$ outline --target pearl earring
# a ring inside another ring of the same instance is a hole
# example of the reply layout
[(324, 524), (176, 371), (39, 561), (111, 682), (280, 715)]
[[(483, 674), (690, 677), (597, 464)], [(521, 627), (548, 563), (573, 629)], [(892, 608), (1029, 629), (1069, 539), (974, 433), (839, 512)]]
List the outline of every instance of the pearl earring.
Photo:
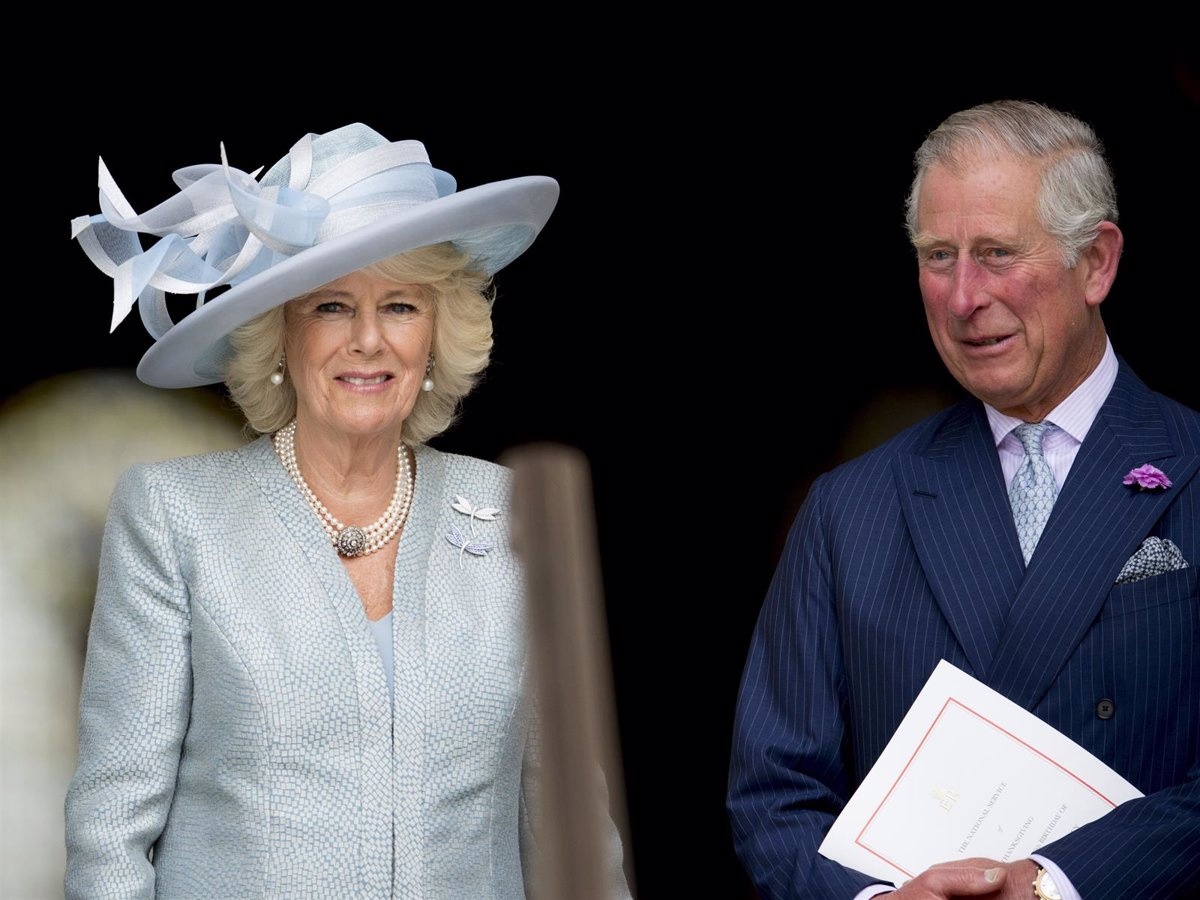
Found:
[(284, 375), (286, 358), (285, 354), (281, 353), (281, 357), (276, 371), (271, 374), (269, 378), (270, 381), (273, 385), (278, 386), (282, 384), (284, 380)]
[(434, 365), (434, 360), (432, 356), (428, 359), (425, 376), (421, 386), (422, 391), (426, 392), (430, 392), (434, 389), (435, 385), (431, 376)]

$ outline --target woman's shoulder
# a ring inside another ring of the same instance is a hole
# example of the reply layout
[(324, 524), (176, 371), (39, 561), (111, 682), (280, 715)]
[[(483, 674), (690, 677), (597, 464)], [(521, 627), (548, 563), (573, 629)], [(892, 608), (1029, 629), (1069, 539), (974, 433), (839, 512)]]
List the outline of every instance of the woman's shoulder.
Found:
[(427, 466), (435, 466), (441, 470), (448, 488), (453, 490), (456, 484), (462, 483), (481, 488), (496, 488), (508, 491), (511, 484), (512, 473), (509, 468), (501, 464), (477, 457), (439, 450), (426, 445), (422, 445), (416, 449), (418, 468), (423, 461)]
[(268, 437), (261, 437), (239, 447), (130, 464), (121, 475), (117, 485), (118, 492), (143, 491), (156, 487), (187, 492), (190, 486), (211, 490), (228, 489), (274, 452)]

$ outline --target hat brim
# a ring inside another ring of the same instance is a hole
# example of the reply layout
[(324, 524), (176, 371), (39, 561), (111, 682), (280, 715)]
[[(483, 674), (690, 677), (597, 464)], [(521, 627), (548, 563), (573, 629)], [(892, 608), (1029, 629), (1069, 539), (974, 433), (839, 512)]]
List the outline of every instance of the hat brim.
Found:
[(472, 257), (472, 266), (490, 275), (512, 262), (531, 245), (552, 212), (559, 196), (558, 182), (546, 176), (525, 176), (469, 188), (407, 209), (308, 248), (220, 294), (178, 322), (147, 350), (137, 368), (138, 379), (151, 386), (167, 388), (191, 388), (222, 381), (230, 352), (227, 337), (234, 329), (264, 312), (341, 277), (402, 252), (444, 242), (454, 242)]

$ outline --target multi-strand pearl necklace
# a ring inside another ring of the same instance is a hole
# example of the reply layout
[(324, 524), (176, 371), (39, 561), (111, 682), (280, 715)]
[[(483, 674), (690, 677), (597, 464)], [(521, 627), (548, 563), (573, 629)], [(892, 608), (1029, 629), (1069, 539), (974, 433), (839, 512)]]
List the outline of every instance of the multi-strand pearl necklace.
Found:
[(323, 528), (339, 554), (346, 557), (365, 556), (385, 546), (397, 533), (405, 521), (412, 499), (412, 477), (407, 446), (401, 441), (397, 453), (397, 474), (395, 490), (387, 508), (381, 517), (373, 524), (363, 527), (345, 525), (332, 515), (311, 489), (301, 474), (296, 459), (294, 443), (296, 424), (294, 420), (275, 434), (272, 443), (285, 469), (319, 519)]

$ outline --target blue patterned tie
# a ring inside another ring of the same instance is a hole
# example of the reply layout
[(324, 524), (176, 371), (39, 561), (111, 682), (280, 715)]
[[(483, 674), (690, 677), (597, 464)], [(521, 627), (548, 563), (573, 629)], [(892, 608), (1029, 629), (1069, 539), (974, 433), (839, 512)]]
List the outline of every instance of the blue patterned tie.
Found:
[(1035, 424), (1024, 423), (1013, 430), (1025, 449), (1026, 457), (1015, 475), (1009, 490), (1009, 496), (1020, 544), (1026, 564), (1030, 560), (1057, 497), (1058, 487), (1053, 474), (1042, 453), (1043, 437), (1047, 430), (1055, 427), (1051, 423), (1044, 422)]

